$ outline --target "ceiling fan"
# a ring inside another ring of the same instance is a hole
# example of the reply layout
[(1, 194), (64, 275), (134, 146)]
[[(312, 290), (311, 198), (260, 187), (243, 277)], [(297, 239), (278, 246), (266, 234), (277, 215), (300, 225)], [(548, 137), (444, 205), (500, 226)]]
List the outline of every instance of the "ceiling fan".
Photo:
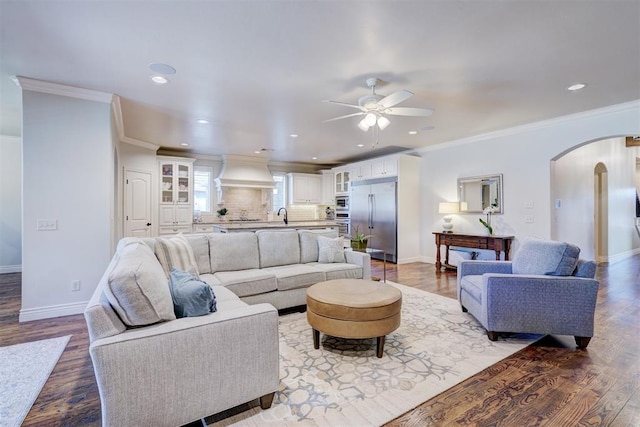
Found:
[(352, 108), (360, 109), (360, 112), (345, 115), (326, 120), (323, 122), (329, 122), (346, 118), (364, 115), (364, 118), (358, 123), (358, 127), (365, 132), (371, 127), (377, 124), (379, 130), (384, 130), (391, 122), (385, 115), (413, 116), (414, 117), (426, 117), (432, 115), (434, 110), (426, 108), (400, 107), (394, 107), (412, 97), (413, 93), (406, 90), (399, 90), (387, 96), (378, 95), (375, 91), (376, 86), (379, 81), (377, 78), (370, 78), (366, 80), (367, 87), (371, 88), (371, 94), (360, 97), (357, 105), (337, 101), (325, 100), (323, 102), (341, 105)]

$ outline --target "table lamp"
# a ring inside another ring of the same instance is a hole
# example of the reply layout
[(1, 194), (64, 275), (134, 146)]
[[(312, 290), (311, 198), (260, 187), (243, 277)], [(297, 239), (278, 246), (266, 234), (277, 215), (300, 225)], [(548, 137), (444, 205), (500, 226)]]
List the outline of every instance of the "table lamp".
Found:
[(453, 217), (449, 214), (454, 214), (459, 212), (459, 202), (439, 202), (439, 208), (438, 212), (441, 214), (447, 214), (443, 218), (443, 223), (442, 227), (444, 233), (452, 233), (453, 225), (452, 221)]

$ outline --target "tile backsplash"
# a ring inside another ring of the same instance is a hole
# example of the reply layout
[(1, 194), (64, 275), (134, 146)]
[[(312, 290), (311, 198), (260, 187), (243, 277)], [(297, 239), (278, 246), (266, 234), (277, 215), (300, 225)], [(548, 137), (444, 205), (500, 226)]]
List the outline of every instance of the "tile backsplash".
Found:
[[(271, 218), (269, 215), (272, 212), (271, 207), (271, 201), (265, 204), (263, 203), (262, 190), (258, 189), (234, 187), (229, 187), (224, 190), (224, 205), (214, 205), (213, 212), (209, 215), (201, 215), (202, 221), (215, 221), (217, 218), (216, 211), (224, 207), (228, 210), (227, 219), (231, 220), (240, 219), (242, 211), (246, 211), (247, 217), (251, 219), (268, 220), (279, 220), (283, 218), (276, 216), (275, 212), (279, 208), (276, 207)], [(326, 219), (325, 211), (326, 205), (287, 205), (288, 217), (289, 221), (320, 220)]]

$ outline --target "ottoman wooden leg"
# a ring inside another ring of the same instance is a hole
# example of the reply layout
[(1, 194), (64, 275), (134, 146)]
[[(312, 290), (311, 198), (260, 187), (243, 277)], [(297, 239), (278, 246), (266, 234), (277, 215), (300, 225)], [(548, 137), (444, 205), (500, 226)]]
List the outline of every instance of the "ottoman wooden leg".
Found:
[(313, 329), (313, 339), (314, 347), (315, 349), (319, 349), (320, 334), (319, 330)]
[(378, 358), (382, 358), (383, 357), (383, 353), (385, 341), (386, 336), (380, 336), (382, 337), (377, 337), (377, 354), (376, 354)]

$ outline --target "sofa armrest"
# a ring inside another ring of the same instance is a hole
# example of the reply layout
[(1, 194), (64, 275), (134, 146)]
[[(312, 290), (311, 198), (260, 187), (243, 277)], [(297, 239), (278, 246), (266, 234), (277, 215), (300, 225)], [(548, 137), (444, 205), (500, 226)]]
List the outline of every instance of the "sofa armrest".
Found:
[(463, 260), (458, 267), (457, 272), (457, 281), (458, 291), (460, 288), (460, 282), (463, 277), (469, 275), (481, 275), (487, 273), (493, 273), (512, 274), (512, 262), (510, 261), (471, 260)]
[(142, 328), (130, 329), (121, 334), (94, 341), (89, 348), (102, 401), (103, 425), (181, 425), (252, 400), (277, 390), (279, 385), (279, 360), (278, 312), (271, 304), (258, 304), (196, 317), (183, 318)]
[(593, 336), (594, 315), (599, 283), (593, 279), (568, 276), (489, 274), (484, 274), (482, 282), (482, 302), (486, 316), (487, 330), (505, 332), (526, 330), (532, 332), (574, 335), (588, 337)]
[(365, 252), (353, 251), (347, 250), (345, 252), (346, 262), (351, 264), (355, 264), (363, 268), (363, 279), (367, 280), (371, 280), (371, 259), (369, 254)]

